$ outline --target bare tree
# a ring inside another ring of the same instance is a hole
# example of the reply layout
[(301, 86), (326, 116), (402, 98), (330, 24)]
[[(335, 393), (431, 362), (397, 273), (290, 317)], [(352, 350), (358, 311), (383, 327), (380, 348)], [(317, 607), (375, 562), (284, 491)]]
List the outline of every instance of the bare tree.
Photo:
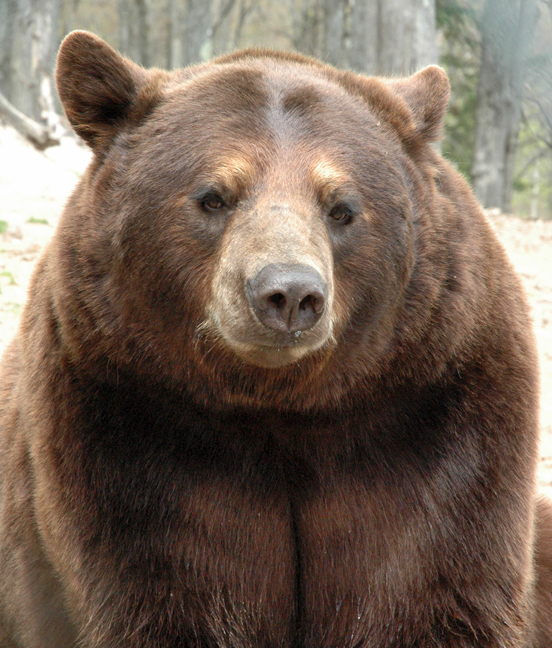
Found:
[(183, 41), (183, 64), (186, 65), (207, 60), (212, 56), (213, 42), (212, 0), (186, 0), (186, 10), (184, 18)]
[(169, 18), (168, 28), (168, 48), (167, 65), (169, 69), (174, 69), (182, 66), (182, 54), (183, 46), (182, 42), (181, 15), (181, 9), (179, 0), (168, 0), (166, 12)]
[(238, 0), (236, 16), (231, 34), (230, 44), (227, 49), (235, 49), (239, 46), (247, 16), (252, 12), (252, 4), (251, 0)]
[(321, 15), (320, 0), (288, 0), (288, 12), (291, 17), (290, 36), (291, 43), (294, 49), (309, 55), (320, 56), (319, 47), (319, 38)]
[(349, 22), (349, 8), (350, 2), (347, 0), (322, 0), (321, 8), (322, 18), (321, 24), (323, 32), (322, 34), (323, 44), (323, 58), (329, 63), (341, 67), (348, 65), (348, 42), (347, 42)]
[(119, 47), (120, 51), (142, 65), (147, 66), (151, 64), (150, 57), (149, 26), (149, 4), (148, 0), (118, 0), (118, 7)]
[(150, 65), (149, 40), (148, 8), (148, 4), (147, 0), (135, 0), (136, 4), (138, 21), (137, 22), (139, 61), (142, 65), (146, 66)]
[(0, 3), (0, 91), (4, 93), (7, 97), (11, 97), (12, 57), (12, 47), (13, 29), (15, 21), (16, 11), (15, 0), (6, 0)]
[(356, 0), (351, 9), (351, 41), (349, 59), (349, 65), (353, 70), (373, 74), (379, 73), (379, 42), (378, 23), (380, 11), (378, 1)]
[[(207, 60), (213, 55), (213, 48), (214, 26), (213, 19), (213, 0), (167, 0), (166, 11), (169, 18), (168, 27), (168, 67), (173, 68), (181, 67)], [(232, 0), (230, 10), (234, 4)]]
[(131, 0), (118, 0), (118, 21), (119, 33), (118, 46), (120, 51), (124, 54), (134, 59), (135, 59), (136, 53), (130, 44), (134, 41), (133, 29), (134, 21)]
[(0, 91), (16, 109), (36, 121), (47, 125), (54, 112), (54, 108), (51, 78), (57, 46), (57, 30), (60, 8), (60, 0), (7, 0), (0, 3), (0, 52)]
[(57, 46), (57, 29), (60, 12), (60, 0), (7, 0), (0, 4), (0, 86), (2, 115), (35, 144), (42, 147), (58, 143), (56, 132), (59, 122), (56, 114), (52, 84), (52, 74)]
[(528, 57), (538, 16), (537, 0), (486, 0), (481, 24), (482, 46), (482, 57), (477, 96), (475, 146), (472, 179), (476, 194), (485, 206), (499, 208), (504, 211), (510, 211), (513, 170), (519, 130), (522, 102), (524, 91), (524, 73), (527, 68)]
[(429, 64), (438, 62), (436, 34), (435, 0), (379, 0), (378, 5), (379, 10), (378, 29), (378, 48), (377, 73), (386, 75), (409, 74)]
[(293, 24), (292, 42), (297, 49), (311, 53), (335, 65), (373, 74), (408, 74), (438, 60), (436, 39), (435, 0), (291, 0), (297, 14)]
[(236, 0), (223, 0), (213, 7), (213, 18), (211, 30), (212, 34), (212, 44), (213, 54), (226, 51), (232, 48), (232, 39), (233, 25), (236, 21), (237, 13), (236, 9), (238, 4)]

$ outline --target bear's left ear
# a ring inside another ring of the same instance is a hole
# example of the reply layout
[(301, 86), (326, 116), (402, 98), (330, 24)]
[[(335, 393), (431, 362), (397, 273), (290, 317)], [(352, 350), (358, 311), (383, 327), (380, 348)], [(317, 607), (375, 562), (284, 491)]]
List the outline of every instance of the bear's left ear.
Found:
[(105, 147), (122, 127), (132, 122), (136, 122), (152, 110), (158, 99), (157, 83), (160, 73), (145, 70), (124, 57), (97, 36), (86, 31), (76, 31), (69, 34), (62, 43), (57, 57), (56, 78), (58, 93), (67, 116), (75, 131), (95, 150)]
[(440, 136), (450, 94), (450, 84), (446, 73), (440, 66), (432, 65), (423, 69), (410, 77), (388, 81), (391, 90), (403, 98), (410, 109), (413, 119), (416, 133), (429, 141), (436, 141)]

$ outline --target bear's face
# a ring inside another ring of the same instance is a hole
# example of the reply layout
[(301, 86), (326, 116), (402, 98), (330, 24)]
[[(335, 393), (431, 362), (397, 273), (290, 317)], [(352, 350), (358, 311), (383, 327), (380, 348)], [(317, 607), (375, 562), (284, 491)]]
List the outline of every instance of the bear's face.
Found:
[[(407, 137), (424, 128), (436, 130), (434, 113), (405, 100), (411, 86), (394, 93), (387, 87), (371, 88), (368, 79), (338, 72), (293, 55), (243, 53), (220, 59), (212, 64), (173, 73), (147, 72), (126, 61), (100, 40), (86, 33), (74, 33), (63, 44), (58, 65), (58, 88), (70, 121), (97, 153), (89, 176), (85, 208), (101, 231), (92, 234), (83, 226), (72, 225), (72, 236), (100, 238), (104, 256), (94, 264), (101, 267), (106, 331), (120, 328), (135, 358), (153, 349), (158, 358), (166, 356), (165, 366), (205, 361), (205, 357), (219, 353), (263, 370), (288, 367), (303, 362), (323, 364), (338, 351), (343, 337), (382, 340), (401, 306), (413, 268), (413, 200), (410, 175), (403, 151)], [(394, 118), (384, 119), (386, 101), (396, 103)], [(362, 95), (380, 92), (383, 108)], [(427, 93), (428, 80), (419, 76), (418, 84)], [(101, 68), (103, 80), (91, 74)]]
[[(170, 253), (155, 258), (183, 262), (175, 279), (162, 275), (164, 285), (169, 281), (181, 295), (198, 269), (183, 252), (190, 249), (203, 260), (206, 285), (196, 293), (199, 302), (194, 310), (202, 313), (201, 332), (212, 337), (220, 337), (231, 350), (250, 363), (265, 367), (285, 366), (321, 348), (331, 346), (355, 313), (368, 311), (375, 324), (388, 296), (401, 293), (411, 266), (410, 205), (402, 174), (387, 161), (389, 143), (377, 134), (381, 127), (362, 105), (343, 91), (337, 97), (322, 83), (297, 74), (291, 81), (286, 78), (286, 70), (260, 63), (253, 72), (239, 62), (214, 70), (169, 94), (148, 121), (130, 136), (133, 153), (124, 172), (131, 180), (131, 195), (141, 197), (121, 226), (131, 256), (147, 220), (153, 222)], [(140, 258), (133, 258), (128, 268), (141, 266)], [(148, 196), (152, 197), (146, 213), (142, 210)], [(170, 231), (172, 241), (161, 234)], [(176, 294), (170, 307), (181, 299)]]

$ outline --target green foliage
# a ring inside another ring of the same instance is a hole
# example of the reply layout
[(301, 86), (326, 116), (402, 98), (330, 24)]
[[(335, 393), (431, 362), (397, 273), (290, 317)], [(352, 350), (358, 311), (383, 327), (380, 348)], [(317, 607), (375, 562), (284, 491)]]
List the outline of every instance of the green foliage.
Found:
[(2, 234), (6, 232), (8, 228), (8, 222), (3, 220), (0, 220), (0, 234)]
[(25, 222), (33, 224), (39, 224), (48, 225), (49, 223), (47, 219), (32, 217), (31, 217)]
[(550, 133), (542, 121), (539, 107), (532, 102), (529, 96), (524, 105), (524, 112), (521, 124), (516, 161), (516, 167), (513, 186), (514, 190), (513, 206), (515, 213), (527, 218), (552, 219), (552, 142)]
[(535, 34), (532, 53), (526, 65), (527, 71), (525, 78), (526, 89), (519, 135), (514, 182), (514, 208), (516, 213), (531, 218), (552, 219), (552, 4), (547, 9), (541, 4), (541, 11)]
[(1, 273), (0, 271), (0, 277), (5, 277), (9, 279), (8, 285), (17, 285), (14, 275), (10, 272), (6, 271), (2, 271)]
[[(552, 121), (544, 115), (543, 106), (552, 105), (552, 47), (552, 12), (542, 9), (531, 56), (526, 65), (526, 93), (516, 155), (516, 170), (513, 185), (513, 207), (515, 213), (527, 217), (552, 218)], [(436, 0), (436, 10), (441, 58), (440, 63), (446, 69), (451, 81), (451, 100), (445, 123), (445, 137), (442, 147), (443, 153), (466, 177), (470, 178), (473, 159), (478, 80), (481, 54), (480, 21), (482, 17), (484, 0)]]
[(22, 309), (22, 305), (17, 303), (12, 302), (8, 302), (4, 304), (4, 311), (7, 312), (11, 313), (16, 316), (20, 315)]
[(451, 81), (451, 100), (445, 123), (445, 137), (442, 147), (443, 153), (466, 177), (470, 177), (473, 159), (477, 86), (480, 58), (480, 36), (477, 24), (477, 20), (480, 3), (466, 0), (436, 0), (437, 27), (439, 32), (441, 57), (440, 62), (447, 72)]

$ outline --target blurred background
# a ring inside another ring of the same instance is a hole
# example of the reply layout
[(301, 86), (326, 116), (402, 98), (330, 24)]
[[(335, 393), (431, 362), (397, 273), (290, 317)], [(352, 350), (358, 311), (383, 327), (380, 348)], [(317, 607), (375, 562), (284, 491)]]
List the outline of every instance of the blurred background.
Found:
[(440, 63), (451, 77), (452, 94), (442, 151), (470, 181), (484, 206), (530, 219), (552, 219), (552, 0), (280, 0), (274, 3), (267, 0), (0, 0), (0, 119), (11, 124), (42, 149), (58, 142), (64, 126), (52, 79), (56, 51), (64, 35), (74, 29), (90, 29), (141, 65), (171, 68), (185, 66), (237, 48), (254, 45), (293, 50), (312, 55), (334, 65), (373, 75), (406, 75), (430, 63)]

